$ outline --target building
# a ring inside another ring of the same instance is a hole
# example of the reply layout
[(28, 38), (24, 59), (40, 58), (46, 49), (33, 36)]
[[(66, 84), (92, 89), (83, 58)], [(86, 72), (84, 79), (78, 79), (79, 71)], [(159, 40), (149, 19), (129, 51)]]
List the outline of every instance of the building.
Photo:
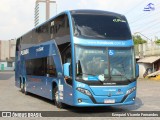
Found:
[(136, 46), (135, 45), (135, 50), (137, 61), (137, 62), (139, 65), (139, 78), (143, 78), (144, 76), (145, 75), (156, 72), (156, 71), (160, 71), (160, 45), (156, 44), (155, 42), (151, 42), (151, 43), (140, 44)]
[(56, 1), (50, 0), (37, 0), (35, 6), (35, 26), (37, 26), (44, 22), (50, 18), (56, 15), (57, 11), (57, 6)]
[(9, 41), (0, 40), (0, 70), (14, 70), (14, 65), (15, 67), (14, 63), (15, 65), (15, 52), (16, 40), (7, 40)]

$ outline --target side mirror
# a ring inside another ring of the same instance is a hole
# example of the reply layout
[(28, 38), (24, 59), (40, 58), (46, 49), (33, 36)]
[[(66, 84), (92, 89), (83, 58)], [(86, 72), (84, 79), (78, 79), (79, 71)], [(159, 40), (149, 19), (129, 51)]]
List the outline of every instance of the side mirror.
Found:
[(64, 71), (63, 69), (64, 76), (65, 76), (69, 77), (70, 75), (70, 63), (65, 63), (63, 66)]
[(136, 76), (138, 79), (139, 75), (139, 66), (136, 62)]

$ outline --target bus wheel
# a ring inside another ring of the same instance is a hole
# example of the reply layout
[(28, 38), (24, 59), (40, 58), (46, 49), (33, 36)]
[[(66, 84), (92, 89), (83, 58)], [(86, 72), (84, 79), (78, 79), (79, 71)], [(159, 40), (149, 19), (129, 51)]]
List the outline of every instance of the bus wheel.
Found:
[(54, 99), (55, 105), (59, 108), (64, 108), (65, 106), (63, 103), (59, 102), (58, 95), (58, 87), (55, 87), (54, 90)]
[(24, 93), (24, 84), (21, 82), (20, 84), (21, 92)]
[(26, 89), (26, 81), (23, 86), (24, 86), (24, 94), (27, 95), (28, 93)]

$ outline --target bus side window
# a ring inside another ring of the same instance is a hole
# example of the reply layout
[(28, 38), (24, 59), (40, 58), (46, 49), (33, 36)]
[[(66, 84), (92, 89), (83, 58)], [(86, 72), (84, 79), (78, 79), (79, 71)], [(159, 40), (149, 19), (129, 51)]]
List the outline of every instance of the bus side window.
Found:
[(70, 47), (65, 51), (64, 51), (62, 55), (63, 57), (63, 63), (71, 63), (71, 48)]
[(53, 59), (53, 56), (49, 56), (48, 58), (47, 56), (47, 75), (49, 75), (49, 77), (56, 77), (57, 75), (57, 73), (55, 63)]

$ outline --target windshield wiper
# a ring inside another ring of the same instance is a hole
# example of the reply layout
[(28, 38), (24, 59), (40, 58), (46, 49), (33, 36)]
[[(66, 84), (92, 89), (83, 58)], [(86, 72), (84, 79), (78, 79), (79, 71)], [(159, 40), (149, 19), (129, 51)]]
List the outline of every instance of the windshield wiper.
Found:
[(123, 74), (119, 74), (117, 75), (112, 75), (115, 76), (120, 76), (126, 78), (126, 80), (130, 82), (131, 84), (132, 80), (128, 78), (124, 75)]
[(113, 78), (109, 75), (106, 75), (104, 74), (105, 81), (109, 81)]
[(97, 76), (99, 76), (94, 74), (88, 73), (80, 73), (80, 75), (84, 75), (82, 74), (87, 75)]

